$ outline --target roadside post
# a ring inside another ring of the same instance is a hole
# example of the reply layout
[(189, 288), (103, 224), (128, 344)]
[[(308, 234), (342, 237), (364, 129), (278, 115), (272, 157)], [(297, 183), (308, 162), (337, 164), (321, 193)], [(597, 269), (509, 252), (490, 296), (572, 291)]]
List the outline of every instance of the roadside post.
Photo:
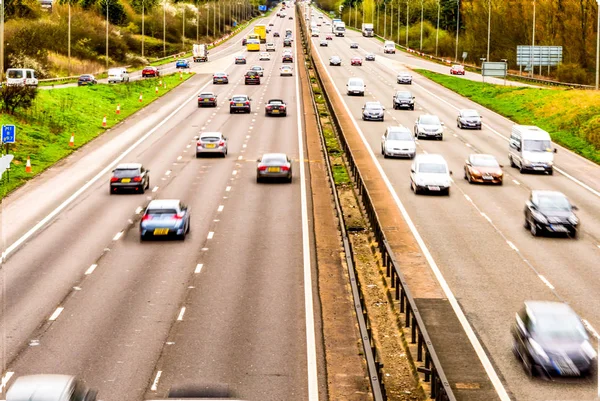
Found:
[(9, 174), (10, 170), (9, 168), (10, 164), (10, 160), (14, 157), (8, 153), (10, 153), (10, 144), (15, 143), (16, 129), (15, 125), (2, 125), (2, 144), (6, 144), (6, 150), (5, 152), (6, 156), (10, 156), (10, 159), (5, 170), (7, 171), (7, 181), (9, 181)]
[(507, 69), (507, 64), (504, 60), (500, 62), (482, 62), (482, 80), (484, 76), (496, 77), (503, 77), (506, 81)]

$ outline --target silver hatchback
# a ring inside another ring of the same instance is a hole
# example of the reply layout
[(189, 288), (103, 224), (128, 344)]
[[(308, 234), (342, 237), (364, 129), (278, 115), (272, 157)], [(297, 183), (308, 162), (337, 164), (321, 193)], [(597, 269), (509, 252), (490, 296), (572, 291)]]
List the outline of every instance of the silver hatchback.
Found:
[(197, 138), (196, 153), (196, 157), (207, 154), (217, 154), (223, 157), (227, 156), (228, 149), (227, 142), (227, 138), (223, 136), (222, 132), (204, 132)]
[(257, 159), (258, 164), (257, 167), (257, 184), (267, 179), (285, 179), (287, 183), (292, 183), (292, 166), (290, 158), (285, 153), (269, 153), (263, 155), (261, 158)]

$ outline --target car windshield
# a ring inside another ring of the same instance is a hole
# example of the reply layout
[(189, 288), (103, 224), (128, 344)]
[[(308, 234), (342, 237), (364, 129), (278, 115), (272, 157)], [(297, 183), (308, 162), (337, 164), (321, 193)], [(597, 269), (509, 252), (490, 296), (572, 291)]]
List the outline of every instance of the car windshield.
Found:
[(411, 132), (407, 131), (390, 131), (387, 138), (389, 140), (409, 141), (412, 141), (413, 137)]
[(479, 117), (479, 113), (477, 111), (473, 110), (463, 110), (462, 113), (463, 116), (466, 117)]
[(118, 178), (127, 177), (134, 177), (139, 175), (140, 174), (140, 170), (136, 168), (132, 169), (115, 169), (113, 175)]
[(246, 101), (246, 97), (238, 96), (237, 97), (233, 97), (232, 100), (235, 102), (242, 102)]
[(374, 111), (378, 111), (382, 110), (382, 106), (377, 104), (368, 104), (365, 106), (365, 110), (366, 109)]
[(364, 83), (360, 80), (350, 80), (349, 83), (349, 85), (354, 86), (362, 86), (363, 84)]
[(23, 78), (23, 71), (21, 70), (9, 70), (7, 75), (9, 79), (10, 78), (15, 79)]
[(436, 116), (422, 116), (420, 120), (420, 124), (431, 125), (440, 125), (440, 121), (438, 117)]
[(570, 203), (567, 198), (563, 196), (556, 195), (554, 196), (540, 196), (538, 202), (538, 206), (540, 210), (545, 211), (571, 211), (571, 207)]
[(398, 92), (396, 95), (397, 98), (402, 99), (410, 99), (412, 98), (412, 94), (409, 92)]
[(423, 173), (438, 173), (443, 174), (447, 172), (446, 166), (444, 164), (438, 163), (420, 163), (418, 167), (418, 172)]
[(531, 331), (536, 334), (536, 337), (548, 341), (564, 341), (580, 343), (588, 339), (585, 329), (576, 315), (556, 314), (548, 314), (532, 320), (532, 327)]
[(262, 163), (287, 163), (286, 157), (281, 155), (264, 155), (262, 159)]
[(525, 140), (524, 143), (524, 149), (525, 151), (536, 152), (549, 152), (552, 150), (551, 147), (551, 141), (549, 140)]
[(499, 165), (496, 159), (495, 158), (481, 157), (474, 157), (470, 159), (473, 166), (482, 167), (499, 167)]

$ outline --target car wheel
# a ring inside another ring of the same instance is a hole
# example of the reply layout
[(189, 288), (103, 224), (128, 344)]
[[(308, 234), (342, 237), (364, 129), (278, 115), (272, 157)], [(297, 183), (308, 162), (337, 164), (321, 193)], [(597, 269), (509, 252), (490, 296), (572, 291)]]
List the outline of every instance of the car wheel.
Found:
[(439, 137), (438, 140), (443, 141), (443, 135)]
[(143, 194), (145, 193), (145, 189), (146, 189), (143, 184), (138, 188), (140, 189), (140, 193)]
[(525, 214), (524, 225), (523, 223), (524, 228), (528, 230), (530, 229), (530, 225), (529, 220)]
[(548, 173), (549, 175), (553, 175), (553, 168), (552, 168), (548, 170)]
[(111, 186), (109, 189), (109, 194), (111, 195), (115, 193), (116, 193), (116, 189), (114, 192), (112, 187)]
[(467, 171), (465, 168), (464, 173), (464, 177), (462, 177), (466, 180), (468, 180)]
[(526, 171), (525, 170), (523, 166), (523, 164), (521, 164), (521, 166), (519, 168), (520, 173), (522, 174)]
[(200, 154), (198, 153), (196, 153), (196, 158), (199, 158), (200, 156)]
[(510, 154), (509, 156), (508, 159), (509, 157), (510, 166), (513, 168), (517, 167), (513, 160), (512, 156)]
[(256, 183), (261, 183), (261, 178), (257, 176), (256, 179)]
[(415, 109), (414, 104), (412, 107), (411, 105), (411, 110), (414, 111)]
[(150, 189), (150, 184), (149, 177), (146, 184), (146, 189)]
[(287, 179), (287, 183), (292, 183), (292, 176), (291, 176)]
[(529, 225), (530, 232), (533, 237), (537, 237), (539, 234), (539, 232), (535, 223), (536, 222), (531, 221), (530, 220)]
[(145, 239), (143, 235), (140, 235), (140, 242), (146, 241), (145, 240)]
[(577, 239), (578, 235), (578, 233), (577, 229), (573, 229), (569, 231), (569, 236), (574, 239)]
[(230, 114), (233, 114), (234, 113), (232, 109), (230, 109)]

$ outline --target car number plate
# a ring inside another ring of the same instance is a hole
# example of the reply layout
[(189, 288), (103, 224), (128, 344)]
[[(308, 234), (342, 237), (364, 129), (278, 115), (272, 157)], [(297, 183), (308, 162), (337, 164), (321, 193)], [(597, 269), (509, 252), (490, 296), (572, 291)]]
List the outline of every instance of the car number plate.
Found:
[(203, 99), (204, 102), (208, 102), (210, 100), (208, 99)]
[(428, 189), (431, 191), (439, 191), (440, 189), (440, 187), (438, 186), (428, 186)]
[(214, 148), (217, 146), (214, 144), (206, 144), (206, 148)]
[(493, 180), (493, 177), (491, 176), (483, 176), (483, 179), (486, 180)]
[(279, 112), (279, 110), (273, 110), (272, 113), (274, 114), (278, 114)]
[(167, 228), (157, 228), (155, 229), (154, 230), (154, 235), (167, 235), (169, 231), (169, 229)]
[(241, 103), (236, 103), (235, 106), (237, 107), (241, 107), (244, 105)]
[(541, 170), (545, 170), (545, 168), (540, 166), (536, 167), (534, 167), (534, 170), (541, 171)]
[(280, 172), (280, 168), (278, 167), (269, 167), (267, 172), (276, 173)]
[(123, 183), (127, 183), (131, 182), (131, 179), (129, 178), (124, 178), (120, 181)]

